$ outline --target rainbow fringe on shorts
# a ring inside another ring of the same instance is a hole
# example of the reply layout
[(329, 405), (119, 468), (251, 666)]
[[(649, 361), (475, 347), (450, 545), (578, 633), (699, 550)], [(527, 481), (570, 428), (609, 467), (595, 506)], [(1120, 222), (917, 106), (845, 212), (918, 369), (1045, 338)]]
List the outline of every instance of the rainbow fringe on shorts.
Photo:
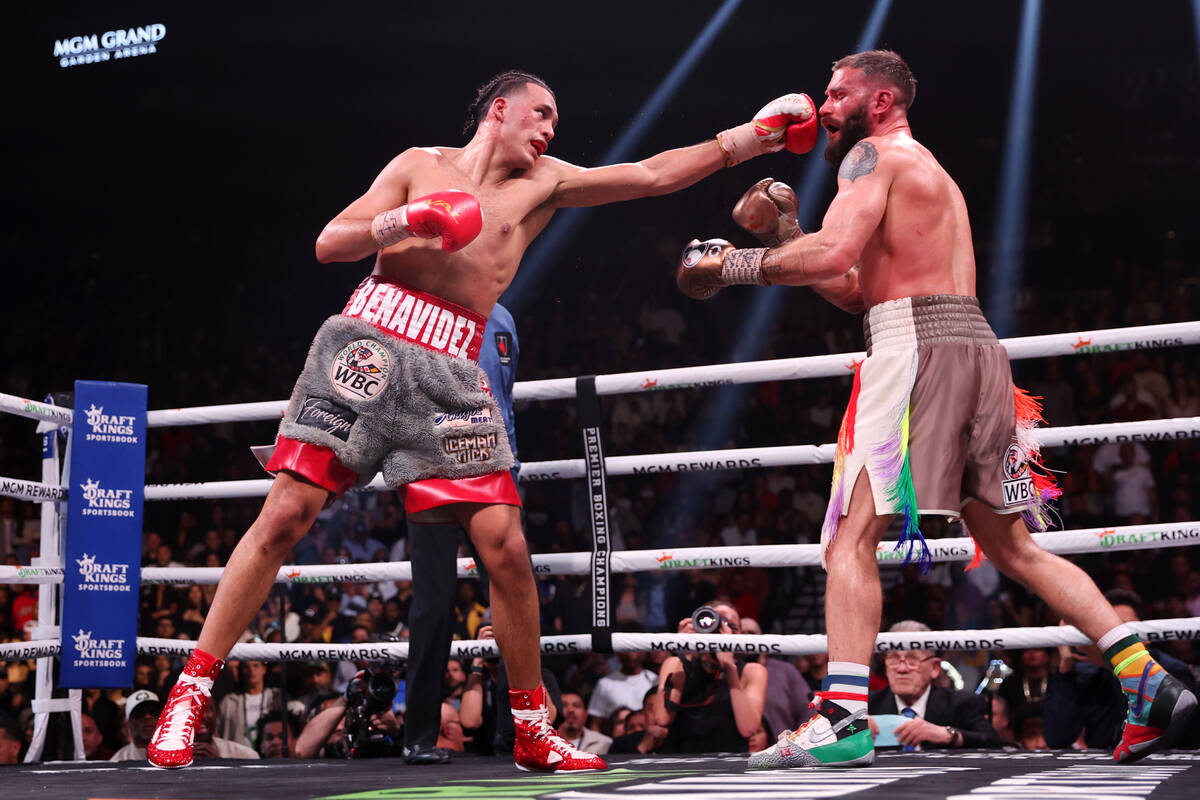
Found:
[(1055, 479), (1044, 465), (1039, 445), (1034, 434), (1036, 427), (1045, 423), (1042, 413), (1041, 396), (1030, 396), (1026, 391), (1014, 385), (1015, 427), (1015, 440), (1022, 457), (1029, 468), (1035, 491), (1035, 495), (1022, 514), (1028, 528), (1039, 532), (1048, 530), (1052, 523), (1059, 520), (1053, 501), (1060, 497), (1062, 492)]
[[(893, 412), (895, 421), (890, 427), (894, 429), (894, 433), (874, 446), (872, 453), (877, 468), (869, 471), (870, 481), (882, 486), (891, 505), (904, 515), (904, 524), (895, 551), (909, 545), (903, 563), (908, 564), (913, 560), (915, 548), (919, 543), (921, 550), (917, 560), (922, 573), (928, 572), (932, 565), (932, 554), (919, 527), (919, 513), (909, 457), (909, 427), (910, 417), (909, 400), (917, 372), (918, 358), (914, 348), (909, 376), (909, 384), (902, 401)], [(836, 536), (848, 487), (847, 477), (856, 480), (856, 476), (844, 476), (846, 456), (853, 452), (858, 399), (860, 391), (860, 366), (855, 371), (852, 392), (839, 432), (834, 464), (832, 496), (823, 526), (823, 538), (827, 536), (829, 543)]]

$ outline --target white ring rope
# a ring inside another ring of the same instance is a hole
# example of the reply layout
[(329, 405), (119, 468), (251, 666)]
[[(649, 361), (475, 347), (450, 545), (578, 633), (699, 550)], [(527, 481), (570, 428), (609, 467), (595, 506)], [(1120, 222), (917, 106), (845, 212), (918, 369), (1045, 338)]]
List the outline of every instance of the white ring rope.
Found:
[[(864, 352), (838, 354), (602, 375), (596, 376), (596, 390), (599, 395), (607, 395), (719, 385), (845, 376), (866, 356)], [(1011, 360), (1200, 344), (1200, 320), (1177, 323), (1014, 338), (1001, 340)], [(239, 404), (231, 404), (149, 411), (147, 423), (149, 427), (279, 419), (286, 407), (286, 400)], [(514, 401), (567, 399), (575, 396), (575, 377), (517, 382), (514, 387)]]
[[(817, 543), (728, 547), (702, 547), (620, 551), (611, 552), (611, 573), (740, 567), (799, 567), (820, 565), (820, 547)], [(1192, 522), (1083, 529), (1032, 534), (1035, 541), (1047, 551), (1061, 555), (1188, 546), (1200, 542), (1200, 522)], [(412, 579), (411, 562), (378, 562), (341, 565), (285, 565), (278, 571), (275, 582), (291, 584), (366, 583)], [(219, 583), (223, 567), (146, 567), (141, 570), (141, 583), (179, 585)], [(591, 551), (532, 555), (533, 567), (536, 575), (585, 575), (591, 573)], [(35, 583), (61, 583), (64, 572), (62, 567), (22, 567), (0, 566), (0, 584)], [(970, 562), (976, 552), (971, 538), (928, 539), (934, 562)], [(901, 565), (907, 548), (895, 549), (896, 541), (883, 541), (875, 549), (880, 565)], [(474, 559), (459, 558), (457, 565), (458, 578), (479, 577)]]
[[(606, 457), (605, 464), (608, 475), (625, 475), (666, 472), (688, 472), (833, 463), (836, 444), (763, 447)], [(1146, 442), (1200, 439), (1200, 416), (1130, 422), (1035, 429), (1035, 437), (1042, 447), (1076, 446), (1114, 442)], [(147, 485), (144, 492), (146, 501), (238, 498), (267, 496), (272, 484), (272, 478), (246, 480)], [(526, 481), (581, 478), (587, 473), (583, 458), (522, 463), (519, 479)], [(41, 483), (0, 477), (0, 495), (38, 502), (66, 499), (67, 488)], [(392, 487), (378, 473), (364, 491), (389, 491)]]
[[(878, 634), (874, 650), (878, 652), (921, 649), (948, 651), (1000, 650), (1089, 645), (1092, 641), (1072, 625)], [(612, 633), (613, 653), (665, 651), (675, 653), (733, 652), (785, 656), (809, 655), (828, 652), (827, 636), (818, 634), (766, 635), (673, 634), (667, 633)], [(356, 644), (236, 643), (227, 658), (235, 660), (283, 661), (334, 660), (363, 661), (406, 661), (409, 647), (405, 641)], [(1143, 640), (1150, 642), (1200, 639), (1200, 618), (1177, 618), (1128, 623)], [(20, 660), (61, 654), (58, 641), (36, 641), (0, 645), (0, 661)], [(591, 652), (592, 643), (590, 634), (541, 637), (541, 652), (546, 655), (568, 655)], [(195, 641), (137, 637), (137, 652), (146, 655), (188, 656), (196, 646)], [(459, 658), (500, 656), (495, 640), (468, 640), (451, 642), (451, 656)]]
[[(606, 457), (605, 462), (608, 475), (628, 475), (646, 473), (707, 471), (832, 463), (836, 448), (835, 444), (783, 446)], [(1034, 434), (1042, 447), (1073, 446), (1131, 441), (1140, 442), (1200, 439), (1200, 417), (1179, 418), (1092, 425), (1037, 429)], [(148, 485), (145, 490), (146, 501), (234, 498), (266, 496), (272, 484), (272, 479)], [(520, 475), (522, 481), (580, 478), (585, 476), (586, 468), (583, 458), (522, 463)], [(391, 489), (380, 474), (363, 489), (369, 491), (387, 491)]]
[(53, 422), (64, 427), (70, 427), (73, 423), (73, 409), (56, 406), (11, 395), (0, 393), (0, 412), (5, 412), (45, 422)]

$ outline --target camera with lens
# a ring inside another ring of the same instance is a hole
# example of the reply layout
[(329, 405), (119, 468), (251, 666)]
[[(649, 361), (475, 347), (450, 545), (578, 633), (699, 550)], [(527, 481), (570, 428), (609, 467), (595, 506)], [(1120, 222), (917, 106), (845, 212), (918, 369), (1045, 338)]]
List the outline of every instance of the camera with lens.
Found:
[(397, 691), (397, 684), (390, 671), (382, 667), (375, 667), (365, 670), (360, 670), (348, 684), (345, 691), (346, 711), (344, 731), (349, 758), (372, 758), (392, 755), (394, 743), (391, 736), (384, 731), (373, 729), (370, 719), (377, 714), (390, 710)]
[(722, 623), (726, 622), (723, 616), (716, 611), (712, 606), (705, 605), (696, 609), (693, 613), (691, 618), (693, 627), (696, 633), (706, 634), (713, 633), (720, 633)]

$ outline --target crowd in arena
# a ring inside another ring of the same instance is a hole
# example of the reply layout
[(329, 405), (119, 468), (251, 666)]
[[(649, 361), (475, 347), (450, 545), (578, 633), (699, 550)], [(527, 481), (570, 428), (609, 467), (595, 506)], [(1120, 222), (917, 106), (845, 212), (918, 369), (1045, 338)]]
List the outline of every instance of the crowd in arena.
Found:
[[(674, 656), (653, 652), (546, 657), (544, 675), (563, 736), (581, 748), (613, 753), (759, 750), (805, 720), (827, 657)], [(1112, 679), (1086, 650), (1063, 647), (1004, 652), (906, 651), (879, 658), (873, 675), (871, 714), (905, 713), (921, 697), (921, 729), (898, 747), (1108, 747), (1121, 722), (1109, 706)], [(609, 478), (610, 529), (615, 550), (688, 547), (816, 542), (827, 496), (828, 467), (800, 466), (703, 473), (664, 473)], [(218, 682), (198, 753), (212, 757), (345, 756), (347, 695), (359, 670), (389, 675), (396, 684), (392, 704), (371, 713), (371, 732), (383, 742), (400, 741), (406, 690), (402, 665), (310, 662), (301, 666), (234, 661)], [(667, 452), (712, 446), (826, 442), (835, 439), (847, 379), (757, 384), (739, 392), (740, 411), (717, 442), (704, 433), (721, 421), (692, 395), (710, 388), (616, 396), (603, 401), (608, 453)], [(707, 604), (717, 609), (733, 634), (821, 632), (821, 568), (732, 568), (615, 574), (613, 623), (622, 631), (689, 631), (691, 612)], [(1046, 451), (1064, 491), (1058, 508), (1064, 530), (1200, 519), (1200, 448), (1191, 440), (1107, 442)], [(1200, 415), (1200, 373), (1187, 348), (1125, 349), (1013, 364), (1017, 381), (1044, 398), (1045, 417), (1054, 426)], [(986, 563), (968, 572), (958, 563), (883, 569), (885, 630), (937, 630), (1058, 624), (1041, 604)], [(243, 637), (244, 642), (403, 642), (409, 634), (410, 580), (372, 583), (298, 584), (275, 590)], [(650, 296), (620, 341), (599, 338), (563, 347), (568, 320), (552, 315), (522, 321), (522, 379), (567, 374), (589, 353), (613, 347), (629, 369), (702, 361), (707, 351), (683, 305), (665, 294)], [(1130, 620), (1200, 616), (1200, 564), (1189, 547), (1157, 547), (1074, 556)], [(397, 493), (350, 493), (326, 510), (289, 560), (297, 564), (341, 564), (407, 560), (407, 527)], [(146, 504), (143, 567), (222, 566), (258, 508), (253, 500)], [(84, 738), (89, 758), (139, 758), (179, 668), (179, 659), (162, 656), (138, 658), (133, 689), (84, 691)], [(495, 713), (505, 678), (498, 659), (451, 660), (443, 685), (442, 748), (504, 754), (506, 714)], [(148, 483), (176, 481), (182, 469), (231, 478), (252, 476), (253, 465), (227, 426), (154, 430), (149, 438)], [(578, 481), (524, 484), (526, 532), (532, 554), (588, 550), (591, 536), (585, 496)], [(1134, 271), (1121, 313), (1100, 303), (1066, 315), (1065, 329), (1082, 330), (1197, 318), (1197, 292), (1186, 283), (1162, 299), (1135, 290), (1145, 276)], [(195, 640), (216, 586), (142, 586), (138, 632), (145, 636)], [(517, 439), (524, 461), (577, 456), (581, 446), (569, 403), (517, 403)], [(592, 610), (590, 582), (583, 576), (537, 575), (543, 635), (589, 632)], [(15, 761), (29, 741), (35, 662), (10, 662), (0, 677), (0, 730)], [(819, 312), (780, 319), (768, 355), (854, 351), (854, 339)], [(0, 498), (0, 546), (6, 564), (25, 564), (40, 553), (38, 506)], [(483, 639), (492, 636), (485, 584), (461, 579), (453, 609), (455, 639)], [(0, 636), (9, 642), (29, 638), (37, 615), (36, 586), (0, 586)], [(1200, 663), (1192, 640), (1160, 642), (1155, 657), (1195, 686)], [(988, 702), (973, 693), (991, 659), (1004, 660), (1013, 671)], [(65, 719), (54, 723), (45, 757), (70, 755)], [(748, 718), (725, 684), (730, 669), (754, 701)], [(926, 535), (961, 535), (956, 526), (925, 520)]]
[[(1135, 221), (1169, 219), (1191, 205), (1149, 188), (1175, 178), (1191, 192), (1200, 163), (1173, 140), (1198, 117), (1197, 92), (1173, 89), (1175, 77), (1145, 73), (1118, 93), (1129, 116), (1169, 108), (1117, 142), (1094, 136), (1046, 138), (1034, 170), (1064, 192), (1034, 190), (1025, 281), (1015, 307), (1021, 336), (1200, 320), (1200, 279), (1182, 241), (1189, 232)], [(539, 287), (536, 310), (513, 309), (522, 346), (519, 381), (729, 362), (747, 324), (748, 295), (733, 289), (704, 304), (680, 297), (670, 276), (682, 242), (663, 235), (691, 225), (687, 203), (659, 200), (653, 225), (585, 234), (564, 266)], [(661, 753), (759, 750), (804, 721), (828, 657), (674, 656), (653, 652), (546, 657), (543, 667), (555, 724), (569, 742), (594, 753)], [(213, 303), (202, 326), (163, 328), (144, 306), (111, 316), (108, 338), (17, 317), (0, 350), (14, 365), (0, 391), (33, 398), (66, 386), (67, 375), (137, 378), (131, 363), (158, 364), (151, 408), (283, 399), (301, 366), (313, 321), (246, 312), (277, 287), (278, 270), (255, 268), (218, 287), (229, 302)], [(1116, 682), (1091, 649), (1059, 647), (1006, 651), (898, 650), (873, 664), (871, 715), (921, 719), (894, 747), (1112, 748), (1125, 710)], [(614, 550), (816, 543), (829, 496), (830, 466), (823, 465), (609, 477), (609, 528)], [(402, 737), (406, 687), (403, 666), (349, 662), (290, 664), (232, 661), (219, 679), (197, 739), (198, 758), (345, 757), (348, 701), (361, 670), (394, 680), (392, 702), (369, 713), (370, 740), (383, 752)], [(606, 455), (834, 442), (850, 387), (847, 377), (640, 393), (602, 398)], [(1048, 426), (1200, 416), (1200, 363), (1193, 348), (1143, 340), (1100, 350), (1080, 335), (1075, 355), (1013, 362), (1014, 381), (1042, 398)], [(614, 574), (613, 625), (623, 631), (677, 632), (702, 605), (717, 609), (732, 634), (822, 633), (822, 568), (732, 568)], [(1200, 443), (1193, 439), (1088, 442), (1044, 451), (1064, 492), (1057, 505), (1062, 530), (1200, 521)], [(930, 571), (883, 565), (885, 631), (949, 630), (1059, 624), (1042, 603), (986, 563), (967, 572), (960, 562), (938, 564)], [(410, 635), (411, 581), (277, 586), (242, 641), (330, 643), (404, 640)], [(1195, 523), (1186, 535), (1154, 546), (1073, 556), (1127, 619), (1200, 617), (1200, 560)], [(221, 567), (262, 505), (255, 499), (146, 503), (142, 566)], [(398, 493), (349, 493), (323, 512), (288, 562), (327, 565), (407, 560), (408, 530)], [(83, 736), (88, 759), (145, 758), (145, 747), (183, 660), (163, 655), (138, 657), (132, 689), (84, 690)], [(274, 423), (152, 429), (147, 442), (147, 484), (261, 478), (247, 445), (271, 441)], [(440, 748), (502, 755), (512, 745), (503, 669), (496, 659), (451, 660), (444, 678)], [(781, 312), (754, 339), (753, 359), (849, 353), (862, 349), (859, 323), (802, 289), (773, 289), (785, 294)], [(590, 510), (581, 481), (524, 482), (525, 534), (533, 554), (590, 550)], [(517, 402), (518, 455), (526, 462), (581, 457), (583, 444), (571, 402)], [(142, 636), (195, 640), (217, 587), (143, 585), (138, 625)], [(35, 661), (14, 661), (0, 666), (0, 764), (17, 763), (30, 743)], [(591, 630), (593, 599), (585, 576), (537, 575), (543, 636)], [(0, 559), (15, 567), (41, 555), (39, 505), (0, 497)], [(37, 621), (37, 586), (0, 584), (0, 642), (29, 641)], [(6, 476), (40, 478), (32, 421), (2, 419), (0, 457)], [(492, 635), (486, 585), (460, 580), (453, 608), (456, 639), (484, 639)], [(946, 163), (964, 186), (993, 185), (996, 142), (964, 142)], [(1200, 649), (1182, 637), (1153, 645), (1155, 658), (1194, 689), (1200, 677)], [(88, 243), (61, 255), (78, 305), (87, 308), (94, 285)], [(296, 306), (334, 312), (326, 287), (295, 282)], [(56, 713), (43, 758), (71, 757), (70, 730)], [(272, 265), (281, 236), (259, 230), (243, 256)], [(974, 693), (995, 659), (1012, 670), (989, 699)], [(926, 518), (925, 535), (962, 535), (960, 528)], [(988, 197), (970, 196), (975, 222), (989, 218)], [(1199, 719), (1179, 746), (1200, 747)], [(1129, 155), (1101, 173), (1109, 149)], [(17, 353), (36, 347), (38, 371)], [(977, 235), (982, 268), (990, 244)]]

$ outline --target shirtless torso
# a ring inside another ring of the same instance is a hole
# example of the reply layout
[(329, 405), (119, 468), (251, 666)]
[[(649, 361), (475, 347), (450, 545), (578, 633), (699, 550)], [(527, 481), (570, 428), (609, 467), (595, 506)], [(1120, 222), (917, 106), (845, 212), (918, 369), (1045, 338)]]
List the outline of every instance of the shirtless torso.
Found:
[[(531, 83), (526, 92), (500, 99), (471, 142), (463, 148), (412, 148), (400, 154), (381, 172), (368, 191), (327, 224), (316, 245), (320, 261), (356, 261), (378, 251), (374, 273), (457, 303), (486, 317), (515, 274), (523, 254), (559, 208), (596, 205), (679, 191), (724, 166), (725, 156), (716, 140), (660, 153), (640, 162), (585, 169), (543, 154), (552, 137), (558, 120), (553, 94)], [(410, 238), (379, 251), (369, 232), (372, 218), (378, 213), (446, 189), (465, 191), (479, 200), (484, 224), (478, 238), (456, 253), (443, 253), (437, 240)]]

